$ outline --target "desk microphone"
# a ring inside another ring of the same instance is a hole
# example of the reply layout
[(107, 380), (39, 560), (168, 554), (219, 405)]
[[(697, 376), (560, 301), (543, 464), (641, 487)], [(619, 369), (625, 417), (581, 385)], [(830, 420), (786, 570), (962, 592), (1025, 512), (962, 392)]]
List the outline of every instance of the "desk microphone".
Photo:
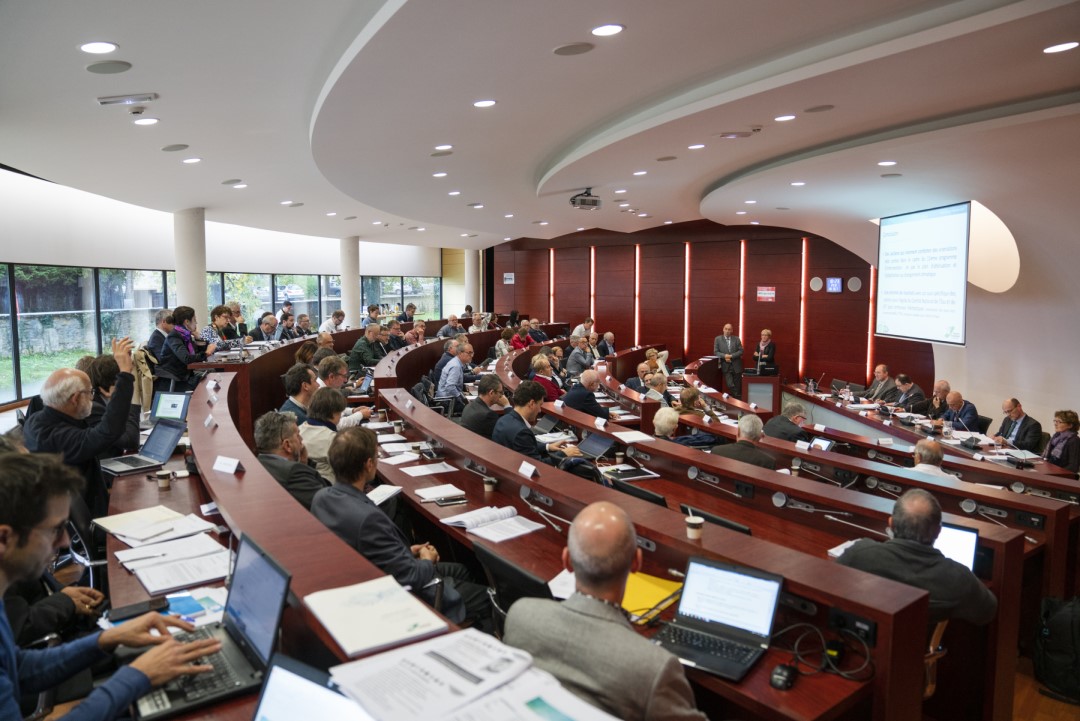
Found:
[[(1007, 456), (1007, 462), (1015, 466), (1019, 471), (1027, 468), (1034, 468), (1034, 464), (1030, 461), (1019, 457)], [(1023, 453), (1024, 451), (1018, 447), (1011, 441), (1007, 438), (1003, 436), (1003, 440), (1013, 449), (1019, 452)]]
[(975, 434), (966, 424), (958, 414), (956, 420), (964, 427), (965, 431), (971, 434), (968, 438), (961, 442), (960, 445), (971, 450), (978, 450), (980, 446), (978, 440), (975, 436)]
[(520, 488), (519, 494), (522, 500), (529, 508), (535, 512), (555, 530), (561, 533), (563, 528), (551, 519), (555, 519), (569, 525), (571, 522), (565, 519), (545, 511), (528, 500), (531, 493), (529, 487), (522, 485)]

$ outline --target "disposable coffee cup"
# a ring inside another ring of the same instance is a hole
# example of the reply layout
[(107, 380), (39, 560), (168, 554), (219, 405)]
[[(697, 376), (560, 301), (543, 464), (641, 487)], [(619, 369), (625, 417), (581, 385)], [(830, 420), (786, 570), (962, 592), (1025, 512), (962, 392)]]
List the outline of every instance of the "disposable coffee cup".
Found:
[(401, 434), (403, 431), (403, 421), (399, 420), (395, 420), (393, 423), (393, 429), (396, 434)]
[(492, 492), (496, 490), (497, 483), (497, 479), (488, 477), (483, 479), (484, 487), (485, 492)]
[(704, 518), (696, 516), (688, 516), (685, 518), (686, 526), (686, 530), (687, 538), (691, 540), (701, 540), (704, 523)]
[(616, 452), (615, 456), (615, 460), (616, 464), (623, 464), (625, 461), (625, 452)]
[(171, 481), (173, 477), (174, 473), (169, 473), (164, 475), (157, 475), (157, 481), (159, 490), (170, 490), (171, 486)]
[(386, 410), (381, 410), (376, 412), (378, 422), (386, 422)]

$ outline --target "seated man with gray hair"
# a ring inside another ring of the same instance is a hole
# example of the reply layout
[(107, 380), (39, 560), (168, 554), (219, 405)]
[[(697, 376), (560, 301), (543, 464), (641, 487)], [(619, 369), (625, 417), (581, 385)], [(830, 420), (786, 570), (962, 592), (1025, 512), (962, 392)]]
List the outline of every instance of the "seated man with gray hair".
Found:
[(738, 421), (737, 441), (735, 443), (715, 446), (712, 450), (712, 455), (740, 461), (775, 471), (775, 459), (769, 454), (759, 449), (755, 444), (760, 441), (763, 435), (763, 425), (760, 417), (754, 414), (745, 414)]
[(941, 465), (944, 457), (943, 448), (938, 442), (928, 439), (924, 439), (917, 442), (914, 448), (914, 466), (912, 470), (918, 471), (931, 476), (949, 479), (955, 479), (955, 477), (942, 469)]
[(254, 431), (254, 438), (260, 463), (290, 494), (308, 510), (316, 493), (331, 484), (309, 463), (308, 455), (294, 414), (275, 411), (270, 411), (257, 419)]
[(997, 599), (973, 573), (963, 565), (946, 557), (933, 546), (941, 530), (941, 507), (933, 495), (922, 489), (911, 489), (900, 496), (888, 521), (891, 538), (883, 543), (868, 539), (857, 540), (837, 561), (841, 564), (926, 590), (930, 597), (929, 612), (930, 624), (953, 617), (981, 625), (991, 622), (997, 610)]
[(657, 373), (653, 374), (649, 379), (646, 388), (645, 397), (651, 399), (659, 401), (665, 407), (669, 407), (669, 403), (665, 397), (665, 393), (667, 388), (667, 377), (662, 373)]
[(770, 437), (793, 442), (812, 440), (812, 436), (801, 428), (801, 423), (807, 419), (805, 407), (800, 402), (789, 402), (783, 407), (782, 414), (771, 418), (764, 426), (764, 434)]

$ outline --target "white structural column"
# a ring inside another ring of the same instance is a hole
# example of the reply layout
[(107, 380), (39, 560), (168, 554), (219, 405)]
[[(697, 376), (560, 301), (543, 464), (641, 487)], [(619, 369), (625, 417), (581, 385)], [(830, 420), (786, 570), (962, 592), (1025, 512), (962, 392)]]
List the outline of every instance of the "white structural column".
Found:
[(195, 311), (200, 326), (209, 322), (207, 300), (205, 208), (190, 208), (174, 213), (174, 247), (176, 267), (177, 306), (191, 306)]
[(340, 239), (341, 308), (346, 312), (345, 325), (358, 328), (363, 316), (361, 309), (361, 297), (359, 263), (359, 236), (352, 236)]
[(480, 271), (481, 267), (480, 250), (464, 249), (464, 287), (465, 303), (472, 306), (476, 310), (491, 310), (482, 308), (480, 280), (481, 276)]

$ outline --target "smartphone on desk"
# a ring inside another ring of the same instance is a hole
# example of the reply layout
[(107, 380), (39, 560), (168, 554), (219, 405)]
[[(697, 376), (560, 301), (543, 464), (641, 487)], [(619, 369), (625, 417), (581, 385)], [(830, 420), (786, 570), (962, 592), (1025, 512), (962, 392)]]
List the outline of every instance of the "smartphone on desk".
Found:
[(164, 596), (158, 596), (145, 601), (116, 608), (111, 609), (108, 613), (108, 619), (113, 622), (127, 620), (142, 615), (151, 611), (159, 611), (167, 608), (169, 604), (168, 599)]
[(440, 507), (460, 505), (463, 505), (467, 503), (467, 499), (462, 496), (457, 497), (445, 498), (436, 499), (435, 504)]

